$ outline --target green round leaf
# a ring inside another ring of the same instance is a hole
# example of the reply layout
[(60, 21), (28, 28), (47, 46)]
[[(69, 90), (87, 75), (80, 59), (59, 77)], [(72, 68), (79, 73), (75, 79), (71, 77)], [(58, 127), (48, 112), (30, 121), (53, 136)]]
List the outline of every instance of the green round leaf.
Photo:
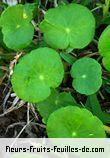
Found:
[(55, 51), (49, 48), (43, 47), (45, 48), (41, 48), (31, 51), (31, 53), (23, 57), (17, 65), (18, 66), (15, 66), (14, 72), (12, 76), (12, 80), (11, 80), (13, 88), (19, 98), (23, 99), (25, 101), (37, 103), (37, 102), (42, 101), (47, 98), (50, 94), (50, 88), (55, 88), (59, 86), (62, 81), (64, 74), (63, 64), (62, 63), (59, 54)]
[(110, 55), (110, 24), (102, 33), (99, 39), (98, 47), (99, 49), (99, 53), (104, 57)]
[(49, 9), (46, 13), (43, 21), (41, 22), (40, 27), (41, 30), (44, 34), (44, 39), (50, 46), (54, 48), (65, 49), (69, 47), (74, 48), (82, 48), (86, 46), (90, 43), (93, 38), (95, 30), (95, 20), (91, 12), (85, 7), (81, 5), (71, 3), (73, 4), (66, 5), (62, 5), (58, 7), (53, 9)]
[(72, 67), (71, 71), (71, 75), (74, 79), (73, 78), (73, 82), (72, 84), (76, 91), (77, 91), (82, 94), (90, 95), (96, 93), (98, 91), (102, 84), (102, 79), (101, 77), (102, 73), (100, 64), (95, 60), (91, 58), (85, 58), (87, 57), (80, 59), (75, 62)]
[(56, 111), (50, 115), (50, 116), (47, 123), (47, 131), (48, 137), (53, 138), (102, 138), (106, 137), (104, 129), (103, 124), (97, 117), (93, 116), (91, 112), (86, 109), (82, 109), (78, 107), (72, 106), (66, 106), (68, 107), (61, 108)]
[(63, 107), (67, 106), (68, 104), (70, 105), (77, 106), (77, 105), (74, 99), (71, 95), (70, 93), (65, 92), (59, 93), (55, 90), (52, 90), (51, 94), (47, 99), (42, 102), (38, 103), (36, 106), (38, 109), (40, 113), (43, 118), (44, 122), (47, 123), (48, 117), (49, 117), (51, 113), (60, 108)]
[(25, 5), (24, 6), (20, 4), (19, 5), (8, 7), (2, 14), (0, 20), (0, 24), (2, 28), (3, 38), (4, 42), (8, 48), (10, 48), (17, 51), (22, 49), (29, 45), (32, 40), (34, 33), (34, 28), (31, 23), (32, 17), (33, 16), (32, 11), (33, 10), (29, 9), (29, 6)]

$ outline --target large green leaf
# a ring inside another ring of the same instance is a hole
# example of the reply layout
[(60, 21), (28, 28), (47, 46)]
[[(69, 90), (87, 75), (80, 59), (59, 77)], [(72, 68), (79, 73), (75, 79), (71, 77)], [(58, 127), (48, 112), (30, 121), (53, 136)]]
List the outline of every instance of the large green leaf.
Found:
[(52, 90), (51, 94), (47, 99), (42, 102), (38, 103), (36, 106), (38, 109), (40, 113), (43, 118), (44, 122), (47, 123), (48, 118), (52, 112), (53, 112), (58, 109), (62, 107), (64, 107), (68, 105), (72, 105), (75, 106), (77, 105), (75, 100), (74, 99), (71, 95), (71, 94), (66, 92), (58, 93), (58, 91), (54, 90)]
[(37, 102), (42, 101), (47, 98), (50, 94), (50, 88), (55, 88), (59, 86), (62, 81), (64, 73), (63, 65), (60, 58), (59, 54), (55, 51), (49, 48), (43, 47), (45, 48), (40, 48), (32, 51), (21, 59), (19, 63), (15, 66), (14, 73), (13, 73), (11, 81), (13, 86), (14, 91), (15, 91), (19, 98), (23, 99), (25, 101), (37, 103)]
[(103, 124), (98, 118), (92, 115), (92, 113), (85, 109), (82, 109), (78, 107), (72, 106), (66, 106), (68, 107), (61, 108), (56, 111), (50, 115), (50, 116), (47, 123), (47, 131), (48, 137), (53, 138), (101, 138), (106, 137), (104, 129)]
[(100, 64), (95, 60), (91, 58), (87, 58), (85, 57), (83, 58), (82, 58), (76, 61), (73, 65), (71, 71), (71, 75), (73, 78), (73, 82), (72, 84), (76, 91), (77, 91), (82, 94), (90, 95), (93, 94), (98, 91), (102, 84), (102, 79), (101, 77), (102, 73)]
[(29, 9), (29, 5), (23, 5), (19, 4), (19, 5), (8, 7), (2, 14), (0, 20), (0, 24), (2, 28), (2, 32), (4, 37), (3, 36), (4, 43), (5, 43), (7, 47), (17, 51), (22, 49), (29, 45), (32, 40), (34, 33), (34, 28), (31, 23), (31, 22), (33, 15), (32, 11), (32, 7), (31, 4)]
[(91, 12), (85, 7), (81, 5), (71, 3), (73, 4), (66, 5), (62, 5), (58, 7), (53, 9), (49, 9), (46, 13), (43, 21), (41, 22), (40, 27), (41, 30), (44, 34), (44, 39), (51, 47), (56, 48), (65, 49), (69, 47), (74, 48), (82, 48), (86, 46), (90, 43), (93, 38), (95, 30), (95, 20)]

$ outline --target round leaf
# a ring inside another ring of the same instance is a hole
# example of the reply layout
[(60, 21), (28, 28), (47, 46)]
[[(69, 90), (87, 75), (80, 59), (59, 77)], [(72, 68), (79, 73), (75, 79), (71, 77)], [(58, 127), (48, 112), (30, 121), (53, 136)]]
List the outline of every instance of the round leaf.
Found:
[(101, 138), (106, 137), (104, 129), (103, 124), (97, 117), (93, 116), (91, 112), (85, 109), (82, 109), (78, 107), (72, 106), (66, 106), (68, 107), (61, 108), (56, 111), (50, 115), (50, 116), (47, 123), (47, 131), (48, 137), (53, 138)]
[(49, 117), (51, 113), (60, 108), (63, 107), (67, 106), (68, 104), (71, 105), (76, 106), (74, 105), (78, 106), (77, 105), (74, 99), (71, 95), (70, 93), (66, 93), (66, 92), (59, 93), (55, 90), (52, 90), (51, 94), (47, 99), (42, 102), (38, 103), (36, 106), (38, 109), (40, 113), (43, 118), (44, 122), (47, 123), (48, 117)]
[(102, 33), (99, 39), (98, 48), (99, 46), (99, 53), (104, 57), (109, 55), (110, 57), (110, 24)]
[(0, 24), (2, 28), (2, 32), (4, 37), (3, 38), (4, 42), (8, 48), (10, 48), (17, 51), (22, 49), (29, 45), (32, 40), (34, 33), (34, 29), (31, 23), (32, 17), (32, 10), (27, 7), (27, 5), (22, 6), (24, 5), (19, 4), (19, 5), (8, 7), (2, 14), (0, 20)]
[(64, 73), (63, 65), (60, 58), (59, 54), (55, 51), (49, 48), (43, 47), (45, 48), (41, 48), (31, 51), (31, 53), (23, 57), (17, 65), (18, 66), (15, 66), (14, 72), (12, 76), (12, 80), (11, 80), (13, 88), (19, 98), (23, 99), (25, 101), (37, 103), (37, 102), (42, 101), (47, 98), (50, 94), (50, 88), (55, 88), (59, 86), (62, 81)]
[(56, 48), (65, 49), (69, 47), (74, 48), (82, 48), (86, 46), (90, 43), (93, 38), (95, 30), (95, 20), (91, 12), (85, 7), (81, 5), (71, 3), (73, 4), (66, 5), (62, 5), (56, 8), (52, 9), (49, 9), (46, 13), (43, 22), (41, 22), (40, 27), (41, 30), (44, 34), (44, 39), (51, 47)]
[(84, 58), (77, 60), (73, 65), (71, 71), (71, 75), (74, 79), (73, 78), (73, 82), (72, 84), (76, 91), (77, 91), (82, 94), (90, 95), (96, 93), (98, 91), (102, 84), (102, 80), (101, 75), (102, 73), (100, 64), (95, 60), (91, 58)]

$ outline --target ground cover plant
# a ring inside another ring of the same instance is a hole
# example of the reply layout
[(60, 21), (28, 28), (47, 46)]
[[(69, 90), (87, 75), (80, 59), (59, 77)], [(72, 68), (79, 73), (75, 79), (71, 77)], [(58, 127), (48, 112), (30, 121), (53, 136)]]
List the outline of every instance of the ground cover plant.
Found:
[(0, 3), (0, 74), (0, 113), (1, 137), (38, 137), (61, 138), (102, 138), (109, 137), (110, 131), (110, 68), (110, 14), (109, 10), (110, 4), (110, 0), (100, 1), (85, 0), (81, 1), (76, 0), (72, 1), (66, 0), (47, 0), (41, 1), (33, 0), (32, 2), (24, 1), (17, 1), (13, 4), (10, 0), (5, 3), (5, 1)]

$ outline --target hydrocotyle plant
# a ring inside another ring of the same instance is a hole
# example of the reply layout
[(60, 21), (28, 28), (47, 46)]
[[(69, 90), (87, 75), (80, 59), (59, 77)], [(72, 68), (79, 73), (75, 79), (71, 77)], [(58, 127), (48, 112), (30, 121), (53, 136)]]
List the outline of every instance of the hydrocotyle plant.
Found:
[(48, 45), (49, 45), (54, 48), (65, 49), (66, 49), (69, 47), (74, 49), (77, 48), (81, 49), (88, 45), (90, 43), (94, 36), (95, 30), (95, 20), (91, 12), (85, 7), (81, 5), (71, 3), (73, 4), (66, 5), (62, 5), (58, 7), (53, 9), (49, 9), (46, 13), (43, 21), (41, 22), (40, 27), (41, 30), (44, 34), (44, 39)]
[(55, 88), (59, 86), (61, 84), (64, 74), (64, 70), (62, 62), (59, 55), (55, 50), (49, 48), (43, 47), (45, 48), (40, 48), (32, 51), (21, 59), (19, 63), (15, 66), (14, 72), (12, 76), (11, 83), (12, 81), (13, 88), (17, 95), (19, 97), (25, 101), (36, 103), (45, 99), (51, 94), (51, 88)]
[(65, 92), (59, 93), (57, 90), (53, 89), (52, 88), (51, 94), (47, 99), (43, 101), (36, 104), (36, 107), (40, 113), (40, 114), (43, 118), (43, 120), (46, 124), (47, 122), (47, 121), (51, 113), (52, 113), (58, 109), (62, 107), (64, 107), (68, 105), (77, 106), (81, 106), (77, 104), (75, 100), (70, 93)]
[[(68, 107), (64, 107), (57, 110), (53, 113), (50, 116), (47, 123), (47, 131), (48, 137), (53, 138), (102, 138), (106, 137), (104, 129), (103, 124), (97, 117), (93, 116), (91, 112), (90, 112), (86, 109), (82, 108), (82, 109), (78, 107), (74, 106), (66, 106)], [(57, 124), (57, 129), (56, 127)]]
[(5, 10), (4, 11), (1, 16), (0, 21), (0, 26), (2, 29), (3, 36), (3, 40), (7, 47), (14, 50), (18, 51), (21, 50), (30, 44), (33, 38), (34, 32), (34, 28), (31, 22), (31, 21), (33, 17), (33, 13), (34, 5), (27, 5), (29, 4), (23, 5), (19, 4), (19, 5), (9, 7)]
[(96, 93), (98, 91), (102, 84), (102, 72), (100, 64), (95, 60), (91, 58), (89, 58), (85, 57), (87, 58), (82, 58), (78, 60), (74, 63), (73, 64), (71, 70), (71, 75), (73, 78), (73, 82), (72, 84), (73, 86), (76, 90), (77, 91), (82, 94), (90, 95)]
[[(41, 9), (44, 14), (43, 20), (37, 19), (38, 10), (38, 5), (33, 3), (34, 4), (20, 4), (8, 7), (1, 13), (0, 20), (0, 35), (4, 39), (1, 38), (0, 44), (5, 45), (6, 50), (13, 51), (19, 54), (19, 52), (24, 55), (18, 61), (14, 68), (11, 78), (12, 87), (17, 96), (18, 97), (26, 102), (34, 103), (36, 109), (42, 117), (43, 121), (46, 125), (47, 133), (48, 137), (53, 138), (53, 137), (60, 138), (102, 138), (106, 137), (103, 123), (105, 124), (110, 123), (109, 114), (102, 110), (97, 96), (100, 89), (103, 84), (104, 80), (102, 72), (103, 68), (100, 62), (100, 55), (97, 60), (95, 56), (99, 55), (96, 49), (88, 53), (86, 49), (90, 42), (97, 43), (97, 41), (93, 40), (95, 33), (95, 19), (91, 11), (83, 5), (73, 3), (66, 5), (67, 4), (62, 4), (55, 8), (48, 9), (46, 13)], [(100, 36), (98, 44), (99, 52), (103, 59), (103, 64), (106, 69), (110, 71), (110, 44), (109, 46), (110, 41), (109, 37), (110, 33), (110, 26), (108, 26)], [(82, 102), (80, 96), (85, 98)], [(34, 16), (35, 7), (37, 6), (35, 15)], [(85, 53), (82, 53), (84, 49)], [(83, 50), (76, 50), (81, 49)]]

